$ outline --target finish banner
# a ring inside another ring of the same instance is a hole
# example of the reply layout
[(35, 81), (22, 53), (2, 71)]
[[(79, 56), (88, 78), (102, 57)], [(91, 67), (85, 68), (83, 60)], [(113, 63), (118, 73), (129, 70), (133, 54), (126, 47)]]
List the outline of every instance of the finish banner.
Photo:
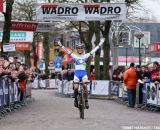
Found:
[(100, 21), (109, 20), (125, 20), (126, 18), (126, 11), (127, 13), (126, 4), (124, 3), (85, 3), (81, 4), (77, 3), (56, 3), (54, 4), (41, 4), (37, 6), (36, 11), (37, 21), (58, 21), (62, 20), (69, 21), (91, 21), (96, 20)]

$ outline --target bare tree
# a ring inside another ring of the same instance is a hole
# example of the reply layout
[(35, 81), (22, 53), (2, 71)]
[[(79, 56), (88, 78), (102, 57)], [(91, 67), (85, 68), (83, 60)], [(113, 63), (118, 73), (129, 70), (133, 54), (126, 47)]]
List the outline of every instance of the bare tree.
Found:
[[(34, 0), (26, 0), (24, 1), (20, 0), (16, 0), (13, 6), (14, 7), (13, 9), (12, 16), (12, 20), (25, 21), (35, 21), (36, 17), (35, 9), (36, 7), (36, 1)], [(36, 66), (36, 61), (37, 59), (36, 54), (35, 39), (36, 41), (35, 37), (39, 35), (40, 34), (34, 33), (34, 40), (32, 43), (33, 53), (34, 55), (33, 56), (35, 60), (35, 64)], [(31, 56), (30, 53), (32, 52), (28, 50), (26, 51), (22, 51), (24, 54), (26, 61), (27, 64), (30, 64), (30, 60)]]
[(12, 12), (12, 8), (14, 1), (15, 0), (7, 0), (5, 1), (6, 3), (6, 12), (2, 13), (4, 14), (5, 23), (4, 21), (3, 35), (2, 40), (1, 51), (3, 54), (3, 44), (8, 43), (9, 43), (10, 39), (10, 32), (11, 22)]

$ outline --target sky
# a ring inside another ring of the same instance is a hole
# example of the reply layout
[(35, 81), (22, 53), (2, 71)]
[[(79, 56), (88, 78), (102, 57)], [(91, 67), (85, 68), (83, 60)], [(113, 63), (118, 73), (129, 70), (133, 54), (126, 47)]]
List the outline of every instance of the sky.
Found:
[(160, 24), (160, 12), (159, 14), (160, 10), (159, 12), (160, 4), (160, 0), (140, 0), (141, 4), (145, 7), (144, 8), (149, 10), (149, 11), (156, 20), (156, 22), (159, 22)]

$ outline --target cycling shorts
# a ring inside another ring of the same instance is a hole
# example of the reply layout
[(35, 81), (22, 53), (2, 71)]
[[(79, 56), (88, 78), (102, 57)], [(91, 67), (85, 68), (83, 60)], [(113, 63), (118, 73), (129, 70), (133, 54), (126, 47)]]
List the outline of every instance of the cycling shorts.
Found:
[(86, 80), (88, 80), (88, 78), (86, 70), (75, 70), (74, 75), (74, 82), (78, 82)]

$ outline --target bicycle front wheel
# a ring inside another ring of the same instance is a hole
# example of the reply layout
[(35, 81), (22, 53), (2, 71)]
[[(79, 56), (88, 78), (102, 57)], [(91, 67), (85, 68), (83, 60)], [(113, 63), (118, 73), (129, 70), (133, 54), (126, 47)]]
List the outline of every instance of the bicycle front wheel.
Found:
[(79, 98), (80, 99), (79, 104), (80, 118), (83, 119), (84, 119), (84, 97), (83, 90), (81, 90), (81, 94)]

